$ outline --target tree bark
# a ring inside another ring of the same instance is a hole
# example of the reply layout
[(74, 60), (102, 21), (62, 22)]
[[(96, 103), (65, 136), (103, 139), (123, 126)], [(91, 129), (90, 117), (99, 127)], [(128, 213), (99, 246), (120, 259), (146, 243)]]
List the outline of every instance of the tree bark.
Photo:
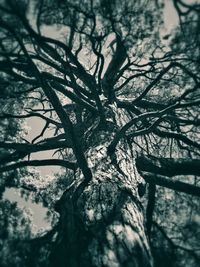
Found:
[[(137, 172), (134, 163), (132, 151), (126, 140), (122, 140), (117, 147), (115, 153), (108, 155), (107, 148), (113, 138), (114, 130), (116, 127), (113, 123), (109, 122), (105, 129), (97, 127), (91, 136), (87, 140), (90, 144), (90, 148), (86, 154), (89, 166), (91, 168), (93, 179), (87, 183), (81, 173), (76, 173), (76, 182), (69, 190), (64, 193), (59, 203), (60, 222), (59, 229), (54, 245), (49, 258), (50, 266), (71, 267), (104, 267), (148, 267), (153, 266), (152, 258), (145, 231), (142, 205), (141, 205), (137, 188), (142, 179)], [(114, 120), (120, 121), (119, 117)]]

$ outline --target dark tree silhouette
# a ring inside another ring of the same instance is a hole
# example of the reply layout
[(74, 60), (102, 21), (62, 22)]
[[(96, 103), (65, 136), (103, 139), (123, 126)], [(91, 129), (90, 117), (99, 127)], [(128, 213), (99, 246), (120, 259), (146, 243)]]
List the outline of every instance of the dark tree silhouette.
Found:
[[(30, 251), (24, 258), (24, 266), (37, 266), (104, 267), (152, 266), (185, 265), (195, 266), (199, 260), (198, 231), (199, 219), (198, 208), (200, 165), (200, 140), (199, 130), (200, 78), (199, 74), (200, 50), (199, 40), (200, 5), (179, 0), (172, 1), (180, 23), (174, 30), (167, 35), (163, 35), (163, 15), (166, 11), (163, 1), (75, 0), (30, 0), (5, 0), (0, 3), (0, 50), (1, 94), (0, 98), (1, 138), (0, 143), (1, 161), (0, 170), (2, 174), (1, 193), (9, 186), (16, 186), (31, 190), (52, 210), (58, 213), (59, 217), (48, 233), (22, 241)], [(50, 165), (63, 167), (63, 175), (47, 185), (45, 189), (37, 186), (37, 178), (27, 182), (24, 178), (31, 171), (30, 166), (50, 166)], [(33, 117), (44, 122), (44, 126), (38, 136), (34, 136), (31, 142), (27, 141), (23, 129), (27, 119)], [(33, 153), (53, 150), (46, 159), (32, 159)], [(186, 242), (192, 232), (193, 238)], [(14, 266), (18, 266), (13, 258)]]

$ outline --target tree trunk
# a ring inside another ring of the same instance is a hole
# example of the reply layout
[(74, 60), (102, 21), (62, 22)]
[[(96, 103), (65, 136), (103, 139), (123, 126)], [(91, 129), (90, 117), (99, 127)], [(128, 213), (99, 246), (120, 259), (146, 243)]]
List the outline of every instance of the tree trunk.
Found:
[[(110, 267), (142, 267), (153, 266), (151, 255), (146, 236), (144, 226), (143, 212), (137, 188), (141, 179), (135, 168), (133, 156), (130, 147), (126, 141), (122, 140), (117, 147), (115, 154), (108, 156), (107, 152), (107, 148), (113, 138), (113, 129), (117, 127), (110, 122), (105, 129), (96, 129), (88, 139), (91, 148), (87, 152), (87, 159), (93, 175), (93, 179), (89, 183), (84, 181), (81, 174), (76, 174), (77, 180), (74, 186), (63, 194), (60, 209), (60, 226), (53, 250), (50, 255), (50, 266), (68, 267), (103, 267), (101, 266)], [(115, 121), (120, 121), (118, 117)]]

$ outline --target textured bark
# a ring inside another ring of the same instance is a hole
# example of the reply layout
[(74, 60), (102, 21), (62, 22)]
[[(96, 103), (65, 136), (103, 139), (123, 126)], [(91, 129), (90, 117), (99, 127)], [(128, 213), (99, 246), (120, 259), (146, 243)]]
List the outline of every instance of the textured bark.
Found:
[(111, 123), (107, 130), (96, 130), (94, 136), (90, 136), (87, 141), (90, 142), (91, 147), (87, 152), (87, 159), (93, 175), (93, 179), (89, 183), (85, 181), (82, 174), (76, 174), (77, 180), (74, 186), (63, 194), (59, 207), (60, 217), (60, 225), (58, 234), (50, 258), (51, 266), (58, 266), (62, 267), (67, 266), (74, 267), (78, 266), (85, 267), (94, 266), (119, 267), (138, 266), (145, 267), (153, 265), (150, 251), (145, 233), (144, 226), (143, 212), (139, 197), (137, 188), (141, 180), (135, 168), (133, 160), (133, 156), (130, 148), (126, 141), (122, 140), (116, 149), (115, 154), (107, 156), (107, 148), (113, 138), (112, 130), (109, 127), (113, 127)]

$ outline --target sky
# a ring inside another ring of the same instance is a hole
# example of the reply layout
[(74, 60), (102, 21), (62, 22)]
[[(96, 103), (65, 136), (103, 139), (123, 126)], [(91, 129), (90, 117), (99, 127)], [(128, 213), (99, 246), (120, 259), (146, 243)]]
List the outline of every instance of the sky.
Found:
[(4, 198), (7, 199), (8, 199), (12, 202), (17, 202), (19, 207), (23, 209), (26, 209), (30, 211), (32, 215), (32, 221), (34, 233), (35, 232), (42, 229), (50, 228), (50, 223), (45, 219), (48, 209), (46, 208), (40, 203), (37, 204), (32, 202), (31, 197), (27, 200), (25, 200), (25, 198), (21, 196), (20, 191), (20, 189), (18, 189), (10, 188), (9, 190), (8, 188), (4, 194)]

